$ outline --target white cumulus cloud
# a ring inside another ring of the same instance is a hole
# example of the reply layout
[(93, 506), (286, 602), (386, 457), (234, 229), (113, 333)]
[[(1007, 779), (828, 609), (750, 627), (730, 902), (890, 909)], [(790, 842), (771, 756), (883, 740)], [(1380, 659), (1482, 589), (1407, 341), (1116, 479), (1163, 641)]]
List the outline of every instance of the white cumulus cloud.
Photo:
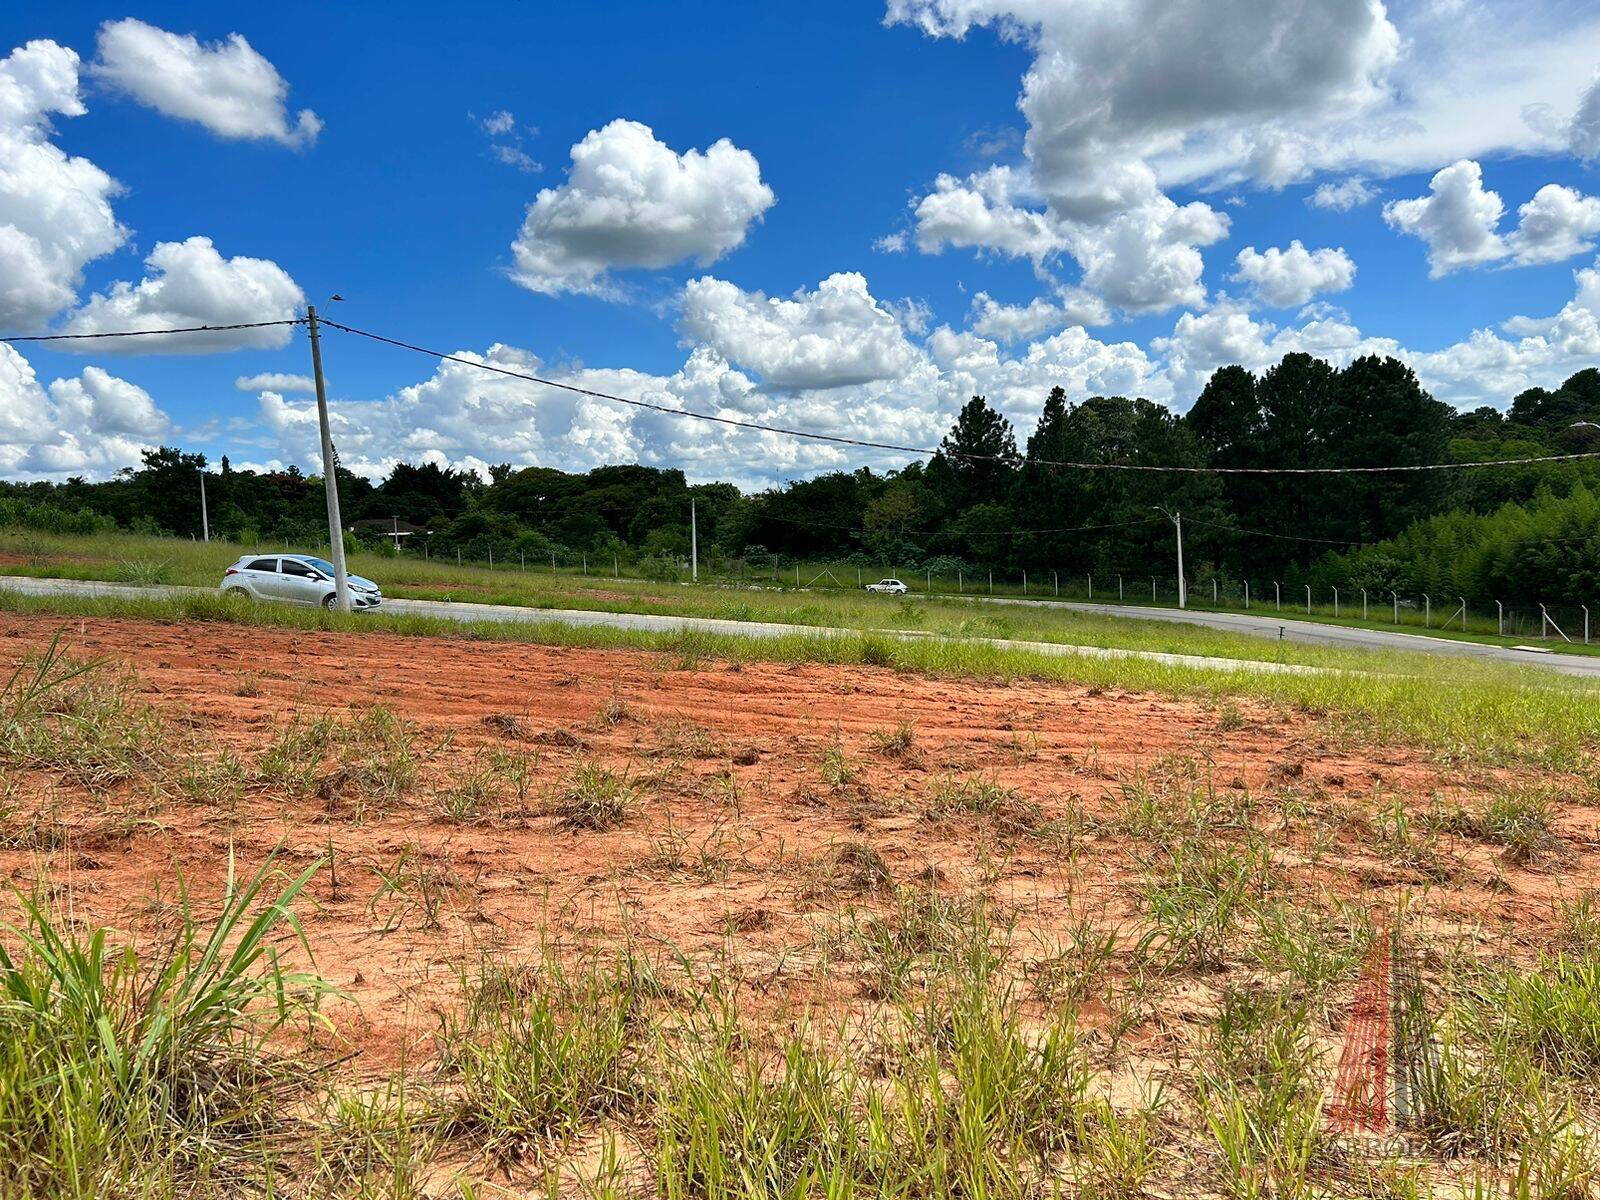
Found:
[[(499, 462), (580, 470), (615, 461), (681, 467), (694, 479), (724, 479), (752, 490), (826, 470), (901, 466), (911, 457), (673, 416), (680, 410), (855, 439), (914, 447), (935, 445), (972, 394), (984, 394), (1025, 431), (1031, 428), (1052, 386), (1063, 386), (1074, 401), (1096, 394), (1141, 394), (1162, 400), (1172, 390), (1158, 363), (1132, 342), (1105, 343), (1075, 325), (1010, 352), (991, 339), (942, 326), (923, 336), (907, 324), (913, 304), (890, 305), (875, 299), (860, 276), (837, 275), (791, 297), (774, 299), (712, 279), (692, 282), (681, 328), (689, 347), (683, 366), (670, 375), (546, 362), (527, 350), (496, 344), (486, 352), (458, 351), (460, 357), (660, 406), (665, 412), (646, 410), (487, 373), (466, 363), (441, 362), (430, 378), (377, 400), (341, 400), (332, 407), (333, 434), (344, 463), (369, 477), (382, 475), (397, 461), (430, 461), (472, 469)], [(315, 464), (317, 452), (316, 406), (270, 389), (261, 395), (260, 424), (277, 461)]]
[(1591, 250), (1600, 228), (1600, 199), (1585, 196), (1564, 185), (1546, 185), (1518, 209), (1518, 225), (1506, 234), (1499, 229), (1505, 208), (1498, 193), (1484, 188), (1481, 167), (1476, 161), (1464, 160), (1438, 172), (1430, 183), (1430, 195), (1391, 202), (1384, 207), (1385, 220), (1397, 230), (1419, 237), (1427, 244), (1431, 276), (1438, 277), (1458, 269), (1505, 260), (1520, 267), (1560, 261)]
[(1585, 161), (1591, 161), (1600, 156), (1600, 74), (1597, 74), (1584, 90), (1580, 98), (1578, 107), (1568, 127), (1569, 144), (1573, 153)]
[[(158, 243), (145, 260), (150, 273), (137, 285), (119, 281), (106, 292), (97, 294), (68, 316), (64, 332), (84, 334), (286, 320), (294, 318), (304, 298), (300, 288), (282, 268), (269, 260), (248, 257), (222, 258), (208, 237), (191, 237), (185, 241)], [(61, 345), (88, 353), (212, 353), (245, 348), (279, 348), (290, 342), (292, 326), (280, 325), (265, 328), (157, 337), (105, 338)]]
[(997, 252), (1013, 258), (1026, 258), (1040, 264), (1067, 249), (1066, 238), (1048, 213), (1019, 204), (1024, 177), (1011, 167), (997, 166), (963, 179), (947, 174), (939, 175), (932, 191), (920, 199), (914, 209), (916, 244), (924, 253), (937, 254), (947, 246)]
[(70, 157), (51, 141), (51, 116), (79, 117), (85, 111), (79, 95), (78, 58), (75, 52), (49, 41), (33, 41), (0, 60), (0, 323), (11, 329), (33, 330), (73, 303), (85, 264), (117, 249), (127, 236), (110, 207), (120, 185), (85, 157)]
[(963, 38), (974, 26), (990, 25), (1033, 50), (1018, 105), (1028, 122), (1024, 168), (993, 167), (962, 180), (945, 174), (915, 206), (918, 248), (969, 247), (1032, 260), (1038, 268), (1064, 252), (1082, 268), (1081, 284), (1131, 312), (1156, 312), (1205, 302), (1202, 249), (1227, 235), (1228, 219), (1203, 202), (1177, 203), (1167, 195), (1157, 167), (1170, 158), (1206, 147), (1227, 146), (1228, 161), (1208, 174), (1252, 178), (1276, 187), (1306, 176), (1314, 167), (1307, 133), (1334, 113), (1354, 113), (1382, 96), (1382, 79), (1399, 52), (1399, 36), (1379, 0), (1135, 0), (1110, 5), (1093, 0), (889, 0), (887, 20), (915, 25), (931, 36)]
[(1383, 207), (1384, 218), (1395, 230), (1420, 238), (1426, 244), (1431, 276), (1439, 277), (1457, 269), (1484, 264), (1505, 257), (1507, 249), (1497, 229), (1505, 208), (1498, 193), (1484, 189), (1481, 167), (1476, 161), (1461, 160), (1437, 172), (1430, 182), (1428, 196), (1391, 201)]
[[(1600, 85), (1592, 85), (1600, 12), (1541, 5), (1496, 6), (1469, 0), (1387, 5), (1381, 0), (936, 0), (887, 0), (886, 22), (909, 24), (931, 37), (963, 38), (985, 25), (1031, 54), (1017, 104), (1027, 122), (1023, 164), (941, 177), (913, 206), (918, 247), (928, 253), (955, 246), (1029, 260), (1043, 273), (1070, 257), (1084, 271), (1081, 282), (1121, 308), (1143, 313), (1202, 302), (1201, 253), (1226, 222), (1171, 199), (1173, 188), (1281, 187), (1327, 172), (1344, 177), (1318, 186), (1307, 199), (1314, 206), (1345, 212), (1379, 194), (1372, 181), (1483, 155), (1600, 149)], [(1534, 262), (1483, 218), (1492, 203), (1480, 185), (1421, 207), (1402, 200), (1394, 218), (1430, 241), (1435, 272), (1504, 257)], [(1580, 90), (1583, 102), (1570, 124), (1551, 115), (1569, 113)]]
[[(1248, 134), (1236, 153), (1281, 170), (1286, 134), (1325, 119), (1330, 111), (1353, 111), (1381, 96), (1381, 80), (1400, 52), (1400, 36), (1378, 0), (1133, 0), (1115, 5), (1086, 0), (889, 0), (887, 20), (913, 23), (931, 36), (962, 37), (974, 26), (991, 25), (1030, 44), (1034, 54), (1018, 103), (1029, 124), (1025, 147), (1042, 187), (1065, 214), (1090, 218), (1119, 198), (1130, 171), (1200, 135), (1216, 140)], [(1260, 152), (1266, 138), (1273, 138), (1272, 154)]]
[(1575, 294), (1555, 315), (1537, 318), (1521, 316), (1502, 323), (1507, 336), (1489, 329), (1477, 329), (1459, 341), (1436, 350), (1417, 351), (1389, 338), (1366, 335), (1341, 314), (1319, 315), (1295, 325), (1280, 326), (1254, 318), (1240, 309), (1220, 305), (1204, 314), (1183, 313), (1170, 336), (1153, 340), (1150, 348), (1163, 357), (1175, 404), (1182, 408), (1192, 401), (1216, 367), (1236, 363), (1259, 372), (1293, 351), (1309, 353), (1341, 366), (1366, 354), (1393, 356), (1410, 365), (1433, 395), (1463, 410), (1486, 404), (1503, 410), (1519, 392), (1534, 386), (1552, 387), (1579, 370), (1600, 365), (1600, 262), (1574, 272)]
[(291, 122), (286, 103), (289, 87), (275, 67), (236, 32), (223, 41), (207, 44), (192, 35), (180, 35), (131, 18), (104, 23), (99, 32), (97, 59), (90, 69), (100, 82), (167, 116), (197, 123), (222, 138), (241, 140), (272, 140), (294, 148), (314, 143), (323, 125), (310, 109), (301, 110)]
[(1600, 199), (1583, 195), (1566, 186), (1551, 184), (1541, 188), (1530, 201), (1520, 206), (1518, 228), (1508, 237), (1508, 245), (1518, 264), (1531, 265), (1564, 260), (1594, 249), (1594, 235), (1600, 234)]
[(1250, 285), (1257, 300), (1268, 307), (1280, 308), (1301, 307), (1317, 294), (1342, 292), (1353, 285), (1356, 272), (1355, 264), (1343, 248), (1323, 248), (1308, 250), (1295, 238), (1287, 249), (1272, 247), (1260, 252), (1253, 245), (1241, 250), (1236, 257), (1237, 269), (1232, 279)]
[(242, 392), (258, 393), (264, 391), (272, 391), (280, 393), (313, 393), (315, 389), (313, 377), (297, 374), (272, 372), (236, 377), (235, 387)]
[(614, 295), (617, 289), (610, 271), (631, 268), (663, 268), (689, 259), (705, 267), (742, 244), (750, 227), (775, 202), (773, 191), (762, 181), (756, 156), (722, 138), (704, 151), (692, 149), (678, 155), (642, 123), (620, 119), (590, 133), (573, 148), (567, 183), (539, 191), (513, 244), (513, 278), (527, 288), (552, 296), (566, 292)]
[(1230, 228), (1229, 218), (1199, 201), (1180, 206), (1162, 194), (1153, 194), (1146, 201), (1124, 210), (1103, 224), (1079, 224), (1071, 230), (1072, 252), (1083, 268), (1082, 284), (1116, 306), (1134, 312), (1163, 312), (1175, 306), (1198, 306), (1207, 299), (1202, 279), (1204, 261), (1199, 249), (1223, 239)]
[(1038, 195), (1024, 175), (1010, 167), (994, 167), (961, 180), (945, 174), (914, 208), (917, 246), (926, 253), (937, 253), (947, 246), (1030, 259), (1042, 275), (1048, 276), (1048, 264), (1065, 252), (1081, 267), (1081, 287), (1115, 306), (1136, 312), (1164, 311), (1177, 305), (1200, 305), (1206, 298), (1200, 249), (1226, 236), (1230, 219), (1201, 201), (1180, 206), (1156, 190), (1147, 173), (1136, 167), (1125, 181), (1126, 206), (1110, 209), (1093, 220), (1072, 220), (1048, 203), (1037, 207)]
[(730, 283), (709, 276), (691, 281), (684, 289), (680, 329), (686, 337), (706, 344), (731, 363), (755, 371), (767, 386), (777, 388), (830, 388), (901, 376), (913, 362), (917, 353), (907, 340), (901, 317), (871, 296), (865, 278), (857, 273), (838, 273), (823, 280), (813, 292), (802, 290), (785, 299), (743, 290)]
[(171, 430), (171, 422), (143, 389), (91, 365), (79, 377), (54, 380), (47, 389), (40, 383), (31, 364), (11, 346), (0, 343), (0, 474), (17, 479), (63, 479), (73, 475), (102, 476), (138, 463), (142, 449), (158, 444)]
[(1070, 325), (1094, 326), (1109, 323), (1110, 315), (1107, 306), (1095, 296), (1075, 290), (1067, 290), (1056, 303), (1039, 296), (1025, 305), (1009, 305), (998, 302), (985, 292), (975, 293), (967, 321), (972, 331), (982, 337), (1006, 343), (1032, 339), (1043, 333)]
[(1378, 191), (1365, 180), (1358, 177), (1352, 177), (1336, 182), (1323, 182), (1307, 198), (1307, 203), (1315, 207), (1338, 212), (1347, 212), (1369, 202), (1377, 197)]

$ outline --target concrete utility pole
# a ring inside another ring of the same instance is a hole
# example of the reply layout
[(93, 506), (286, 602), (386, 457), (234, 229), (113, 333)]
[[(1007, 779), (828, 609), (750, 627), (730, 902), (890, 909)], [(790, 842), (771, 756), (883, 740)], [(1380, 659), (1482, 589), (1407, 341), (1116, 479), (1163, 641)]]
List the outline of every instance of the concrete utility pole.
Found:
[(345, 559), (333, 447), (330, 430), (324, 378), (320, 350), (320, 340), (317, 314), (314, 306), (308, 306), (307, 314), (320, 432), (327, 511), (330, 536), (330, 556), (335, 569), (335, 604), (339, 611), (349, 613), (351, 606)]
[[(1158, 511), (1162, 512), (1174, 523), (1176, 534), (1177, 564), (1177, 585), (1178, 607), (1185, 610), (1187, 606), (1187, 590), (1184, 569), (1181, 512), (1172, 512), (1158, 506), (1152, 506)], [(1154, 600), (1154, 583), (1151, 596)]]
[(696, 501), (691, 497), (691, 575), (692, 581), (698, 581), (698, 554)]
[(209, 528), (205, 479), (205, 472), (202, 468), (200, 472), (200, 500), (202, 523), (202, 541), (209, 543)]

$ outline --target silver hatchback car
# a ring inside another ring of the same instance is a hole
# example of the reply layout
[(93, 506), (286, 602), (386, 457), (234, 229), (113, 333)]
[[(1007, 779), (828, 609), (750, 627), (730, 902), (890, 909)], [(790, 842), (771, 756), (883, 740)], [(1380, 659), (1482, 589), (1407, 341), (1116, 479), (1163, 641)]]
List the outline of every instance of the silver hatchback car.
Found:
[[(244, 595), (260, 601), (273, 601), (334, 608), (336, 600), (333, 564), (317, 557), (294, 554), (276, 555), (246, 555), (226, 569), (220, 585), (223, 595)], [(367, 611), (380, 607), (381, 591), (375, 582), (353, 574), (347, 576), (352, 610)]]

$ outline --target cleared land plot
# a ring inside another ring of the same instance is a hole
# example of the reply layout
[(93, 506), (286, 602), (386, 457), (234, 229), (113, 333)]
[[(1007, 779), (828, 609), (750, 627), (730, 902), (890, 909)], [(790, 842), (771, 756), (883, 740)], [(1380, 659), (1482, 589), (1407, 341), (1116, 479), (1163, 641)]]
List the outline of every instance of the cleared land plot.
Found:
[[(1207, 699), (1042, 680), (983, 682), (866, 667), (274, 627), (0, 613), (0, 664), (38, 664), (58, 630), (72, 655), (104, 662), (25, 701), (14, 685), (4, 715), (0, 869), (62, 922), (158, 953), (182, 927), (180, 872), (202, 924), (215, 916), (231, 849), (246, 876), (277, 854), (267, 892), (321, 860), (296, 905), (318, 973), (341, 990), (320, 1005), (331, 1026), (286, 1026), (254, 1053), (312, 1063), (273, 1112), (189, 1158), (159, 1144), (87, 1155), (89, 1174), (257, 1172), (272, 1156), (287, 1194), (459, 1196), (462, 1175), (484, 1196), (570, 1194), (801, 1195), (841, 1180), (863, 1195), (1372, 1195), (1382, 1179), (1442, 1187), (1527, 1169), (1543, 1195), (1586, 1195), (1596, 1179), (1591, 1129), (1600, 1071), (1600, 920), (1584, 890), (1600, 875), (1600, 809), (1592, 760), (1556, 773), (1369, 739), (1357, 727), (1248, 697)], [(1451, 1069), (1434, 1122), (1409, 1149), (1417, 1163), (1351, 1164), (1319, 1116), (1374, 925), (1402, 900)], [(4, 1194), (75, 1194), (42, 1156), (30, 1174), (13, 1154), (0, 1167)], [(13, 1151), (30, 1128), (11, 1111), (0, 1128)], [(1514, 992), (1527, 977), (1553, 981), (1544, 1001)], [(274, 947), (306, 967), (297, 939), (278, 935)]]

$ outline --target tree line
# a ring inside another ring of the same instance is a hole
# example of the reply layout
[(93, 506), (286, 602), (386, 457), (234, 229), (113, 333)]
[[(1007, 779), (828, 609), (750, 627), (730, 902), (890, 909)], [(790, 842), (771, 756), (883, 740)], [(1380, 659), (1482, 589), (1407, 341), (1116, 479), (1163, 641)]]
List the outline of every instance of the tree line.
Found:
[[(574, 474), (543, 467), (494, 466), (489, 479), (430, 463), (398, 465), (379, 483), (339, 470), (345, 521), (374, 546), (387, 545), (380, 526), (400, 522), (419, 530), (412, 545), (473, 560), (609, 558), (673, 562), (688, 553), (690, 500), (697, 510), (702, 553), (784, 563), (827, 560), (902, 570), (1173, 575), (1171, 513), (1183, 513), (1189, 576), (1464, 592), (1518, 599), (1582, 599), (1600, 584), (1600, 466), (1578, 463), (1357, 475), (1178, 474), (1065, 467), (1056, 464), (1236, 468), (1397, 467), (1600, 451), (1600, 389), (1600, 370), (1582, 370), (1554, 389), (1529, 389), (1502, 411), (1486, 407), (1462, 414), (1429, 396), (1410, 369), (1393, 358), (1365, 356), (1340, 369), (1306, 354), (1291, 354), (1258, 375), (1234, 365), (1217, 370), (1186, 415), (1142, 398), (1096, 396), (1071, 405), (1060, 388), (1050, 391), (1027, 441), (981, 396), (966, 403), (934, 456), (899, 470), (832, 472), (748, 495), (727, 482), (689, 485), (681, 471), (620, 464)], [(198, 487), (205, 456), (164, 446), (110, 480), (0, 484), (0, 523), (79, 532), (116, 528), (179, 536), (200, 534)], [(225, 456), (206, 476), (212, 532), (245, 543), (314, 543), (326, 537), (321, 480), (292, 468), (268, 473), (234, 469)]]

